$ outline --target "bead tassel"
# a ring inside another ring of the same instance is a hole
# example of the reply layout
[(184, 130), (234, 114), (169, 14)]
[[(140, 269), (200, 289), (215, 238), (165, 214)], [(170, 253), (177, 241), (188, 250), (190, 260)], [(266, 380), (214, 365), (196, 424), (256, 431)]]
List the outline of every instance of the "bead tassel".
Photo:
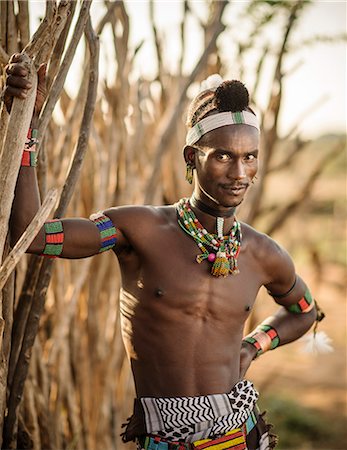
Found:
[(240, 251), (242, 235), (240, 223), (235, 218), (233, 226), (228, 236), (223, 236), (223, 231), (224, 219), (221, 217), (217, 217), (217, 235), (209, 233), (199, 222), (191, 208), (189, 199), (181, 199), (176, 206), (178, 214), (178, 223), (183, 230), (194, 239), (202, 253), (196, 256), (196, 261), (200, 264), (206, 259), (212, 264), (211, 271), (212, 275), (218, 277), (225, 277), (231, 274), (235, 274), (239, 273), (237, 265), (237, 258)]

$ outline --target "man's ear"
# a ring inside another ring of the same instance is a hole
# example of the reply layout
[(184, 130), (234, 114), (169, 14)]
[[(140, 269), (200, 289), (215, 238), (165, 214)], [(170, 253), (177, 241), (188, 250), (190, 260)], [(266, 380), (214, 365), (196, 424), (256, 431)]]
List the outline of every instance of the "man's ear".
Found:
[(195, 158), (196, 148), (191, 146), (188, 146), (188, 145), (184, 147), (183, 151), (185, 162), (191, 166), (193, 168), (195, 168)]

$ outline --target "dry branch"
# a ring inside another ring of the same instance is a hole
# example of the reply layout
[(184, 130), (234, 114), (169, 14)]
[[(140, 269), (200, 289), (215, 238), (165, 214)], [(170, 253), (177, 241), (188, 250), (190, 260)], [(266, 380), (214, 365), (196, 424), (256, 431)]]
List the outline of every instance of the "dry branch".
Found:
[(63, 88), (67, 74), (76, 51), (77, 46), (83, 33), (88, 17), (91, 4), (91, 0), (84, 0), (82, 4), (79, 16), (75, 27), (73, 36), (60, 67), (59, 71), (51, 87), (48, 98), (45, 105), (40, 118), (39, 131), (40, 136), (44, 134), (51, 117), (54, 108)]
[(49, 64), (49, 69), (47, 75), (47, 90), (49, 91), (53, 81), (59, 69), (61, 58), (63, 54), (66, 42), (71, 25), (77, 3), (76, 1), (70, 1), (66, 13), (67, 15), (63, 30), (61, 32), (56, 42)]
[(50, 40), (51, 27), (55, 17), (56, 9), (56, 0), (52, 0), (50, 1), (46, 1), (46, 7), (45, 16), (40, 25), (32, 37), (30, 41), (23, 50), (30, 56), (34, 57), (33, 56), (37, 54), (40, 49), (44, 46), (46, 42)]
[(32, 83), (32, 87), (29, 91), (26, 100), (14, 98), (11, 112), (6, 134), (3, 145), (3, 149), (1, 153), (0, 182), (1, 189), (0, 194), (0, 260), (3, 253), (4, 244), (8, 228), (8, 220), (9, 220), (16, 182), (20, 166), (20, 163), (27, 133), (30, 123), (33, 111), (36, 94), (37, 76), (34, 65), (28, 55), (23, 54), (23, 63), (28, 71), (28, 79)]
[(0, 44), (0, 62), (2, 65), (6, 65), (7, 64), (9, 60), (9, 56), (2, 46)]
[(259, 180), (248, 199), (247, 212), (245, 220), (247, 223), (252, 224), (258, 216), (262, 207), (261, 200), (264, 194), (266, 177), (274, 152), (276, 144), (278, 140), (278, 123), (280, 110), (282, 103), (283, 79), (283, 66), (284, 58), (286, 54), (290, 35), (292, 31), (300, 10), (303, 6), (302, 1), (297, 1), (290, 6), (286, 25), (279, 51), (278, 51), (271, 92), (267, 107), (262, 119), (261, 129), (263, 130), (262, 137), (262, 147), (263, 151), (262, 160), (262, 164), (259, 171)]
[(266, 231), (267, 234), (271, 235), (280, 228), (293, 213), (308, 199), (314, 185), (314, 184), (320, 175), (329, 163), (335, 159), (341, 153), (345, 150), (345, 141), (341, 142), (326, 155), (319, 163), (315, 169), (308, 178), (306, 182), (301, 190), (297, 195), (295, 199), (288, 204), (276, 214), (276, 216), (268, 227)]
[(0, 290), (2, 289), (12, 271), (13, 271), (19, 260), (26, 251), (48, 217), (57, 199), (57, 189), (51, 189), (48, 193), (41, 207), (34, 217), (32, 221), (5, 260), (0, 268)]
[[(30, 311), (28, 315), (27, 322), (22, 343), (13, 377), (10, 395), (8, 405), (8, 414), (5, 421), (4, 438), (6, 445), (12, 442), (19, 405), (22, 397), (25, 380), (27, 376), (33, 345), (38, 331), (40, 318), (42, 314), (47, 288), (51, 277), (52, 259), (45, 259), (42, 263)], [(79, 174), (84, 154), (86, 150), (93, 111), (96, 98), (96, 92), (98, 77), (98, 73), (97, 69), (98, 65), (99, 51), (98, 39), (93, 32), (89, 15), (89, 17), (86, 27), (86, 35), (90, 51), (89, 86), (81, 127), (80, 134), (77, 147), (68, 177), (63, 190), (58, 207), (53, 217), (61, 217), (65, 212)]]
[[(219, 20), (214, 24), (212, 36), (208, 45), (205, 49), (194, 69), (191, 73), (184, 86), (176, 103), (169, 111), (169, 117), (165, 116), (162, 121), (154, 141), (154, 146), (155, 150), (153, 159), (154, 163), (145, 192), (145, 203), (152, 203), (153, 201), (160, 177), (160, 170), (162, 158), (169, 149), (169, 143), (175, 131), (175, 124), (182, 115), (186, 102), (186, 93), (188, 88), (204, 68), (212, 49), (215, 47), (217, 39), (225, 27)], [(218, 19), (220, 19), (226, 5), (225, 2), (220, 2), (220, 6), (221, 10)]]
[(56, 218), (60, 217), (65, 214), (69, 202), (73, 193), (74, 188), (78, 178), (85, 153), (87, 149), (88, 140), (90, 132), (91, 122), (93, 116), (96, 99), (98, 79), (99, 45), (98, 37), (95, 34), (92, 28), (91, 22), (89, 16), (85, 32), (90, 52), (89, 80), (87, 97), (82, 120), (80, 133), (74, 158), (61, 195), (59, 205), (55, 213)]
[(25, 1), (19, 1), (18, 4), (17, 25), (19, 33), (21, 49), (27, 45), (29, 41), (30, 37), (30, 33), (29, 10), (29, 2)]

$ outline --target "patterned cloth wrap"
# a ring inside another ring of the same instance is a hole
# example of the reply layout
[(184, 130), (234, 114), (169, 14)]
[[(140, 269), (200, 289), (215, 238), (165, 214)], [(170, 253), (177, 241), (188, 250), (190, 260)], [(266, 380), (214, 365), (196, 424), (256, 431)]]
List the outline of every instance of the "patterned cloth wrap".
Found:
[[(137, 450), (189, 450), (193, 449), (198, 450), (202, 450), (206, 449), (213, 450), (224, 450), (228, 449), (239, 450), (250, 450), (254, 449), (259, 450), (270, 450), (268, 433), (266, 429), (264, 429), (260, 432), (255, 428), (258, 426), (259, 414), (256, 409), (248, 418), (241, 428), (237, 428), (229, 431), (220, 437), (210, 439), (210, 438), (195, 441), (191, 443), (179, 441), (169, 441), (157, 436), (152, 436), (148, 435), (140, 438), (137, 441)], [(251, 432), (253, 436), (253, 444), (255, 441), (255, 445), (248, 446), (247, 442)]]
[[(166, 450), (203, 449), (208, 448), (218, 450), (226, 449), (247, 450), (246, 435), (255, 427), (257, 419), (254, 413), (258, 394), (251, 382), (244, 380), (237, 383), (230, 393), (191, 397), (168, 397), (164, 398), (144, 397), (138, 399), (137, 404), (142, 409), (145, 428), (145, 434), (137, 438), (138, 449), (155, 450)], [(268, 432), (264, 430), (255, 449), (264, 450), (269, 448)], [(133, 415), (128, 425), (132, 423)]]
[(157, 398), (145, 397), (140, 399), (145, 413), (146, 427), (147, 432), (151, 434), (157, 434), (162, 437), (174, 440), (184, 440), (188, 442), (192, 442), (210, 437), (211, 436), (222, 435), (231, 430), (240, 427), (247, 419), (255, 407), (258, 398), (258, 394), (251, 382), (244, 380), (236, 384), (229, 394), (217, 394), (204, 396), (188, 397), (177, 397)]

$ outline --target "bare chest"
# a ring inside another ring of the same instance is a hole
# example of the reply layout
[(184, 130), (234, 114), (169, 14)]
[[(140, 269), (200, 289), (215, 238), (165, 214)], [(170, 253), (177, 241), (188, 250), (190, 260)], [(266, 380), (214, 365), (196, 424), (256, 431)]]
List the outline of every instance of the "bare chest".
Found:
[(191, 318), (204, 321), (211, 320), (222, 321), (234, 317), (242, 320), (246, 319), (252, 308), (258, 291), (262, 283), (261, 274), (257, 264), (246, 249), (241, 249), (238, 261), (240, 273), (223, 277), (214, 277), (211, 273), (211, 263), (205, 260), (199, 264), (196, 258), (201, 252), (196, 242), (175, 224), (161, 228), (145, 239), (139, 240), (136, 244), (136, 251), (121, 261), (123, 276), (124, 287), (132, 296), (138, 300), (138, 307), (151, 315), (155, 314), (164, 317)]

